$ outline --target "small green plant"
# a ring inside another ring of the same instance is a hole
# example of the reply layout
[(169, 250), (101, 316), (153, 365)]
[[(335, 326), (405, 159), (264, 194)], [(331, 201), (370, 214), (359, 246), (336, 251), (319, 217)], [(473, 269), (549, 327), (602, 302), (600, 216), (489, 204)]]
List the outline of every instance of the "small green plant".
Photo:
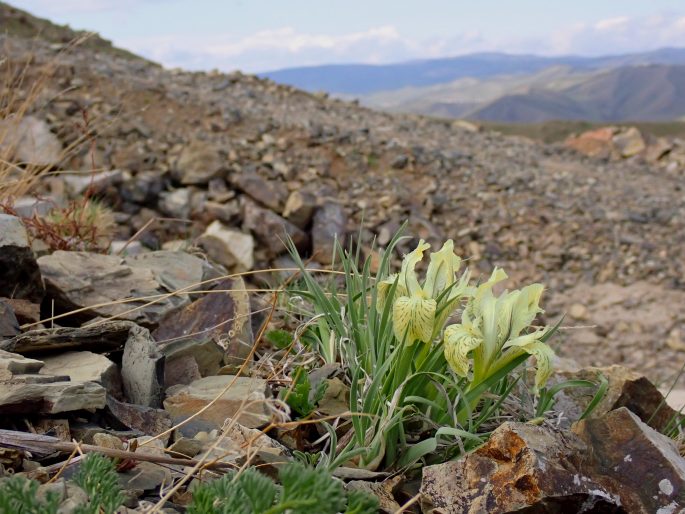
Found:
[(75, 482), (87, 493), (89, 500), (88, 504), (80, 506), (75, 510), (75, 514), (112, 514), (123, 504), (124, 499), (114, 465), (110, 459), (97, 453), (90, 453), (86, 458), (74, 478)]
[(291, 387), (287, 389), (282, 389), (279, 394), (280, 399), (284, 400), (291, 408), (291, 409), (301, 417), (306, 417), (314, 411), (318, 403), (323, 397), (327, 388), (327, 382), (323, 381), (319, 382), (314, 390), (312, 389), (309, 377), (306, 369), (302, 367), (298, 367), (292, 372), (293, 382)]
[(38, 482), (19, 476), (14, 476), (0, 481), (0, 514), (57, 514), (59, 505), (59, 497), (53, 493), (46, 494), (45, 498), (41, 499), (38, 494)]
[[(113, 514), (123, 503), (124, 499), (112, 461), (108, 458), (96, 453), (91, 453), (84, 460), (73, 481), (87, 493), (89, 500), (86, 505), (79, 505), (73, 512), (77, 514)], [(18, 475), (0, 481), (0, 514), (57, 514), (60, 500), (56, 493), (46, 493), (42, 499), (38, 493), (39, 483)]]
[(284, 349), (289, 347), (293, 342), (293, 337), (291, 333), (285, 330), (279, 329), (274, 329), (266, 332), (265, 337), (268, 342), (278, 349)]
[[(308, 309), (301, 309), (301, 314), (309, 320), (307, 333), (302, 335), (327, 363), (340, 362), (346, 370), (350, 393), (352, 435), (342, 449), (333, 444), (335, 432), (330, 430), (331, 445), (324, 461), (333, 466), (350, 460), (362, 468), (374, 469), (382, 465), (404, 467), (430, 455), (442, 460), (481, 445), (503, 414), (505, 401), (518, 389), (523, 387), (521, 368), (531, 354), (536, 357), (537, 369), (533, 392), (539, 393), (551, 372), (550, 362), (553, 352), (545, 343), (558, 327), (533, 327), (543, 287), (537, 284), (495, 296), (492, 288), (508, 276), (498, 268), (484, 284), (472, 285), (468, 270), (458, 276), (461, 260), (454, 254), (452, 241), (447, 241), (439, 251), (431, 254), (424, 281), (420, 282), (415, 269), (430, 246), (423, 241), (405, 257), (398, 273), (390, 274), (390, 258), (399, 239), (398, 233), (385, 251), (375, 277), (371, 273), (371, 259), (361, 260), (359, 250), (344, 251), (337, 242), (335, 249), (345, 276), (340, 282), (323, 285), (306, 269), (293, 244), (290, 251), (301, 271), (305, 288), (295, 293), (309, 301)], [(447, 326), (451, 317), (460, 312), (461, 322)], [(518, 417), (534, 418), (533, 409)]]
[(346, 492), (341, 482), (333, 478), (326, 471), (309, 468), (300, 463), (289, 463), (279, 470), (280, 486), (251, 467), (241, 473), (229, 472), (220, 479), (200, 485), (193, 493), (193, 499), (187, 510), (187, 514), (278, 514), (282, 513), (299, 514), (308, 514), (314, 512), (318, 514), (371, 514), (378, 511), (378, 498), (359, 492)]

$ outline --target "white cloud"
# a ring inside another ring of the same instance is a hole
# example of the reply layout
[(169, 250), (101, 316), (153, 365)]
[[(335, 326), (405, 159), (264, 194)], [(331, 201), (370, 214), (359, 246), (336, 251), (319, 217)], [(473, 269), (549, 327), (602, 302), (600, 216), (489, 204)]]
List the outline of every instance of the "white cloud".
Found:
[(485, 41), (481, 33), (473, 31), (448, 38), (435, 38), (420, 40), (404, 36), (393, 25), (370, 27), (364, 31), (336, 34), (300, 32), (291, 27), (260, 31), (243, 37), (219, 36), (182, 36), (172, 35), (157, 37), (133, 38), (114, 42), (170, 67), (180, 67), (192, 69), (240, 69), (254, 72), (294, 66), (302, 66), (326, 63), (384, 63), (465, 53), (481, 49)]
[(392, 25), (372, 27), (366, 30), (339, 34), (329, 34), (298, 31), (290, 26), (261, 31), (242, 37), (226, 35), (156, 36), (118, 41), (116, 43), (171, 67), (181, 67), (191, 69), (241, 69), (249, 72), (270, 70), (278, 68), (328, 63), (382, 63), (424, 58), (450, 56), (480, 51), (500, 51), (512, 53), (525, 53), (597, 55), (643, 51), (668, 46), (685, 46), (685, 15), (659, 14), (636, 18), (620, 16), (572, 25), (552, 33), (529, 36), (494, 36), (475, 30), (446, 37), (419, 39), (406, 36)]
[(685, 16), (679, 15), (656, 14), (651, 16), (634, 18), (623, 16), (600, 20), (594, 23), (585, 23), (572, 26), (552, 36), (549, 49), (553, 53), (574, 53), (586, 55), (593, 55), (636, 52), (650, 50), (663, 47), (685, 46)]
[(116, 42), (121, 45), (143, 54), (168, 66), (177, 66), (198, 69), (218, 68), (223, 69), (237, 68), (254, 71), (283, 67), (331, 62), (384, 62), (424, 56), (424, 46), (400, 35), (394, 26), (379, 26), (363, 31), (335, 35), (329, 34), (298, 32), (292, 26), (262, 31), (242, 37), (220, 36), (171, 36), (136, 38)]
[(138, 4), (151, 1), (164, 1), (162, 0), (16, 0), (11, 3), (34, 14), (41, 16), (47, 16), (62, 15), (72, 13), (80, 14), (97, 12), (120, 11), (122, 8), (127, 9)]
[(617, 17), (606, 19), (601, 20), (595, 23), (594, 28), (599, 31), (610, 31), (625, 28), (631, 20), (628, 17), (622, 16), (621, 17)]

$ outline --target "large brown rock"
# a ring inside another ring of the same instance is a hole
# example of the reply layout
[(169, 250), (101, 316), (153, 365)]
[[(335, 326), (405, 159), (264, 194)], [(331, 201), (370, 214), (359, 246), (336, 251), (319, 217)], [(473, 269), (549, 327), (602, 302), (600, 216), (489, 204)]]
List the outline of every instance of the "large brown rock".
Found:
[(592, 450), (588, 452), (594, 471), (594, 476), (601, 485), (619, 497), (626, 512), (637, 514), (661, 514), (681, 512), (685, 504), (685, 460), (680, 455), (673, 440), (652, 429), (626, 408), (619, 408), (598, 419), (588, 419), (579, 422), (574, 430)]
[(423, 512), (439, 514), (489, 514), (517, 512), (554, 513), (562, 512), (585, 513), (622, 513), (620, 500), (588, 474), (584, 464), (584, 455), (589, 451), (580, 439), (572, 434), (563, 434), (549, 428), (520, 423), (507, 422), (494, 431), (489, 441), (481, 448), (459, 460), (424, 468), (421, 487)]
[(205, 344), (212, 344), (219, 348), (217, 366), (224, 364), (240, 366), (250, 353), (253, 341), (251, 325), (251, 315), (249, 298), (244, 280), (240, 277), (219, 281), (207, 294), (179, 311), (171, 313), (161, 321), (159, 326), (152, 334), (159, 343), (160, 349), (166, 356), (170, 364), (176, 358), (197, 353), (199, 362), (206, 353)]
[(24, 299), (36, 303), (40, 303), (45, 292), (40, 270), (28, 239), (26, 228), (19, 218), (5, 214), (0, 214), (0, 297)]
[(265, 425), (270, 419), (265, 404), (267, 385), (265, 380), (246, 377), (237, 377), (229, 375), (222, 375), (203, 378), (188, 385), (173, 386), (167, 390), (167, 397), (164, 401), (164, 409), (170, 413), (176, 422), (187, 418), (206, 406), (218, 396), (218, 400), (196, 418), (206, 422), (214, 428), (221, 428), (228, 418), (237, 418), (238, 422), (249, 428), (255, 428)]
[(613, 148), (612, 139), (617, 130), (616, 127), (604, 127), (585, 132), (577, 136), (573, 136), (568, 138), (565, 143), (567, 146), (585, 155), (595, 157), (610, 157)]
[[(660, 391), (642, 374), (618, 365), (599, 368), (585, 368), (575, 372), (558, 373), (563, 380), (583, 379), (596, 382), (599, 373), (608, 379), (608, 388), (605, 395), (589, 416), (593, 418), (601, 417), (611, 411), (621, 407), (625, 407), (638, 416), (641, 420), (657, 430), (661, 430), (666, 426), (676, 413), (666, 402)], [(578, 419), (595, 395), (596, 390), (592, 388), (569, 388), (559, 393), (556, 398), (556, 409), (564, 412), (569, 419)]]

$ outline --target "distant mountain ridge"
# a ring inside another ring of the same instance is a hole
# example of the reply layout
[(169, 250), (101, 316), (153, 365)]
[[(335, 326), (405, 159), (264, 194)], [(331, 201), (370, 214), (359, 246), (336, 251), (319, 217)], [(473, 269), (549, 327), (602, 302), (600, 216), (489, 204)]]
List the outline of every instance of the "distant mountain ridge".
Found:
[(596, 122), (651, 121), (672, 120), (685, 116), (685, 49), (666, 48), (644, 53), (596, 57), (563, 56), (549, 57), (490, 53), (386, 65), (337, 65), (287, 69), (263, 74), (270, 79), (312, 91), (325, 91), (347, 98), (358, 98), (364, 105), (394, 112), (403, 112), (501, 122), (542, 122), (552, 120), (583, 120)]
[(567, 66), (579, 71), (586, 71), (612, 67), (647, 64), (685, 65), (685, 48), (664, 48), (653, 51), (642, 53), (593, 57), (575, 56), (571, 55), (555, 57), (498, 53), (478, 53), (448, 58), (421, 60), (379, 65), (355, 64), (342, 64), (300, 67), (265, 72), (258, 75), (286, 84), (310, 91), (325, 91), (338, 94), (359, 95), (414, 86), (419, 87), (445, 83), (468, 77), (483, 79), (504, 75), (536, 73), (553, 66)]

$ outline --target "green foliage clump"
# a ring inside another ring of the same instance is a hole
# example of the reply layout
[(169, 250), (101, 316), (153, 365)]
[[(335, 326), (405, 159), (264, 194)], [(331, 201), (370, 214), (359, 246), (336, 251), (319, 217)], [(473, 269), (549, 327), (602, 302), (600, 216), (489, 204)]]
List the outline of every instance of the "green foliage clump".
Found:
[[(544, 415), (556, 391), (543, 387), (551, 373), (552, 351), (547, 342), (559, 326), (543, 327), (534, 324), (543, 290), (541, 284), (533, 284), (522, 289), (495, 294), (492, 288), (507, 277), (503, 270), (496, 268), (488, 280), (482, 283), (473, 283), (469, 271), (459, 272), (462, 261), (454, 252), (453, 242), (449, 239), (439, 251), (431, 253), (424, 281), (415, 270), (430, 245), (421, 240), (415, 250), (405, 256), (400, 271), (392, 272), (390, 259), (400, 239), (399, 232), (389, 244), (378, 263), (360, 256), (361, 241), (347, 252), (336, 241), (334, 252), (340, 262), (340, 280), (320, 281), (306, 268), (293, 243), (289, 243), (290, 253), (300, 269), (303, 288), (290, 293), (306, 302), (292, 303), (308, 326), (301, 339), (327, 364), (341, 363), (346, 373), (345, 381), (350, 388), (349, 404), (353, 436), (343, 449), (336, 446), (333, 429), (325, 456), (317, 465), (331, 468), (349, 461), (367, 469), (410, 466), (419, 461), (444, 461), (481, 445), (503, 418), (525, 420)], [(525, 384), (525, 364), (531, 354), (536, 359), (535, 383), (531, 388)], [(527, 399), (526, 407), (518, 401), (517, 394)], [(534, 410), (535, 398), (544, 409)]]
[(89, 504), (77, 507), (75, 514), (113, 514), (123, 503), (125, 499), (120, 487), (114, 465), (110, 459), (97, 453), (92, 453), (87, 456), (73, 480), (88, 494)]
[(220, 479), (199, 486), (193, 493), (193, 499), (187, 510), (187, 514), (279, 514), (283, 513), (296, 514), (308, 514), (314, 512), (321, 514), (372, 514), (378, 511), (378, 499), (363, 492), (346, 492), (341, 482), (334, 479), (325, 471), (306, 467), (300, 463), (291, 463), (284, 466), (279, 473), (280, 486), (251, 467), (239, 474), (230, 471)]
[[(97, 453), (93, 453), (88, 455), (81, 465), (79, 470), (74, 478), (74, 482), (86, 492), (89, 498), (88, 504), (79, 506), (74, 510), (74, 514), (113, 514), (123, 504), (124, 498), (119, 485), (115, 468), (111, 460)], [(39, 482), (19, 476), (14, 476), (0, 482), (0, 514), (57, 514), (60, 502), (59, 496), (53, 492), (49, 492), (42, 497), (38, 494)]]
[(293, 337), (291, 333), (285, 330), (279, 329), (275, 329), (267, 332), (265, 335), (266, 340), (279, 349), (284, 349), (290, 346), (293, 342)]
[(59, 505), (59, 499), (58, 495), (49, 493), (43, 499), (39, 498), (38, 491), (39, 483), (20, 476), (13, 476), (0, 482), (0, 514), (57, 514)]
[(293, 411), (301, 417), (306, 417), (314, 411), (318, 403), (323, 397), (327, 388), (327, 382), (323, 381), (319, 382), (313, 391), (308, 374), (304, 368), (300, 367), (293, 372), (293, 384), (291, 388), (281, 390), (279, 397), (287, 403)]

